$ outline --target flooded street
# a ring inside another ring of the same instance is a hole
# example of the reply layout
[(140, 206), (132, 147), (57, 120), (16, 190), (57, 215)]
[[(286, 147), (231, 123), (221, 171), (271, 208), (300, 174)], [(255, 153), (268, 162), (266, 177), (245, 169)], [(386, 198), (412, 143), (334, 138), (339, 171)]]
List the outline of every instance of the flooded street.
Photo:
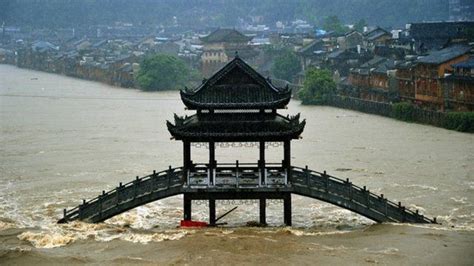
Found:
[[(165, 121), (173, 119), (173, 113), (187, 114), (177, 91), (150, 93), (127, 89), (4, 65), (0, 65), (0, 263), (93, 263), (246, 264), (294, 264), (313, 265), (318, 263), (335, 264), (473, 264), (474, 258), (474, 135), (422, 125), (402, 122), (382, 117), (329, 107), (305, 106), (293, 100), (286, 111), (291, 114), (300, 113), (307, 123), (302, 139), (292, 142), (292, 165), (319, 170), (344, 179), (349, 177), (355, 185), (365, 186), (375, 193), (382, 193), (389, 199), (421, 211), (424, 215), (437, 218), (443, 225), (415, 225), (377, 224), (359, 215), (313, 199), (293, 196), (293, 228), (283, 227), (283, 207), (281, 202), (269, 202), (267, 213), (268, 228), (246, 228), (246, 222), (258, 220), (258, 204), (251, 202), (217, 202), (217, 213), (221, 214), (239, 204), (239, 209), (224, 219), (229, 224), (222, 228), (199, 230), (176, 229), (183, 215), (181, 197), (177, 196), (143, 206), (96, 225), (76, 222), (64, 225), (56, 224), (64, 208), (70, 208), (116, 186), (152, 172), (182, 165), (182, 143), (171, 139)], [(259, 149), (255, 148), (218, 148), (216, 154), (217, 162), (256, 162)], [(270, 147), (267, 153), (268, 162), (280, 162), (283, 157), (282, 147)], [(194, 204), (193, 219), (206, 221), (208, 210), (205, 205)], [(194, 162), (207, 162), (207, 152), (204, 148), (192, 148)]]

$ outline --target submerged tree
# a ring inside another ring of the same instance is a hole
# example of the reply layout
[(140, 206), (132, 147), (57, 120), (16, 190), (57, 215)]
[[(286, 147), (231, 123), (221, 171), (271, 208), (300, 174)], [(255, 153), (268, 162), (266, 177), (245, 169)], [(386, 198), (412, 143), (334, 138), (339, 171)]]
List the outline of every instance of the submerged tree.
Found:
[(336, 88), (336, 83), (333, 81), (331, 73), (329, 70), (324, 70), (312, 68), (306, 72), (305, 80), (303, 86), (298, 95), (302, 101), (303, 104), (324, 104), (335, 94)]
[(281, 55), (276, 58), (272, 67), (272, 72), (277, 78), (286, 80), (287, 81), (291, 81), (294, 76), (301, 70), (301, 66), (299, 61), (296, 55), (292, 52), (286, 49)]
[(182, 87), (187, 83), (190, 77), (190, 70), (182, 60), (170, 55), (158, 54), (142, 60), (136, 79), (141, 89), (149, 91), (155, 91), (175, 89)]

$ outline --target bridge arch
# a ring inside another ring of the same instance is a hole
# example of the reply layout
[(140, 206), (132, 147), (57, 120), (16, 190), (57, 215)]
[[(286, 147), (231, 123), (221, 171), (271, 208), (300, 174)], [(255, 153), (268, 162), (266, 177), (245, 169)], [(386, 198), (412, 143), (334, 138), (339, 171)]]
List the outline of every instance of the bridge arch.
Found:
[[(344, 180), (322, 173), (311, 170), (306, 167), (302, 168), (292, 166), (290, 176), (291, 184), (271, 185), (252, 187), (227, 187), (205, 186), (195, 187), (183, 184), (184, 176), (183, 167), (171, 168), (142, 177), (125, 184), (121, 183), (111, 191), (105, 192), (92, 200), (86, 201), (71, 210), (64, 210), (64, 217), (57, 222), (62, 223), (75, 220), (81, 220), (94, 223), (100, 222), (129, 210), (154, 201), (181, 194), (185, 194), (185, 217), (186, 215), (186, 199), (189, 203), (191, 199), (207, 199), (211, 200), (228, 198), (237, 199), (256, 199), (279, 198), (285, 199), (285, 224), (291, 224), (291, 197), (288, 203), (288, 197), (291, 193), (323, 201), (359, 214), (379, 223), (386, 222), (431, 223), (436, 223), (436, 219), (432, 220), (422, 215), (417, 211), (412, 211), (387, 199), (383, 195), (376, 195), (365, 188), (354, 185), (348, 179)], [(288, 207), (290, 217), (287, 216)], [(187, 218), (190, 219), (190, 212)]]

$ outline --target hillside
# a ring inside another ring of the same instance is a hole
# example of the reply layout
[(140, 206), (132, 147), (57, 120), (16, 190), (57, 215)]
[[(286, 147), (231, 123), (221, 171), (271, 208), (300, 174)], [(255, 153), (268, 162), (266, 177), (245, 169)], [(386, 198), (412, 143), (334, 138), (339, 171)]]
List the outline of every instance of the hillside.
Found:
[(447, 0), (311, 0), (263, 0), (257, 1), (249, 0), (123, 0), (5, 0), (0, 2), (0, 19), (8, 25), (19, 25), (37, 27), (66, 27), (82, 25), (110, 24), (116, 21), (129, 22), (136, 24), (171, 24), (175, 15), (179, 23), (185, 27), (220, 26), (235, 26), (238, 20), (249, 21), (251, 16), (262, 16), (262, 23), (273, 26), (276, 21), (290, 21), (296, 19), (305, 19), (318, 26), (326, 16), (338, 15), (344, 23), (354, 23), (360, 19), (364, 19), (370, 24), (388, 27), (395, 26), (402, 26), (408, 22), (447, 20)]

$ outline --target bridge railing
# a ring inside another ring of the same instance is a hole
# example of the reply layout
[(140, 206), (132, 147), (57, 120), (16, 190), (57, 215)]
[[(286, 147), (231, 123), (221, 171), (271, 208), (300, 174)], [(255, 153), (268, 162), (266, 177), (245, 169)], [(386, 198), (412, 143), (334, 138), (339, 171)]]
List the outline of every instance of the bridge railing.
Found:
[[(331, 193), (336, 193), (343, 197), (350, 195), (350, 199), (360, 203), (365, 203), (367, 208), (373, 208), (385, 216), (393, 217), (397, 217), (401, 215), (404, 217), (408, 214), (408, 215), (424, 221), (428, 223), (436, 223), (436, 219), (431, 220), (419, 213), (418, 210), (414, 211), (405, 208), (400, 202), (396, 203), (385, 198), (383, 194), (378, 195), (371, 192), (366, 187), (362, 187), (352, 184), (349, 179), (344, 180), (330, 175), (325, 172), (320, 172), (308, 169), (309, 168), (292, 167), (292, 182), (301, 185), (313, 188), (325, 188), (324, 190), (329, 191), (329, 187), (331, 187)], [(316, 179), (312, 178), (312, 176), (319, 177)]]
[[(348, 179), (344, 180), (325, 173), (299, 167), (292, 167), (289, 180), (296, 192), (299, 187), (313, 191), (319, 191), (315, 197), (334, 203), (341, 201), (345, 202), (342, 206), (352, 205), (355, 209), (362, 208), (362, 213), (370, 213), (380, 218), (379, 221), (392, 221), (436, 223), (436, 219), (430, 220), (417, 212), (407, 209), (401, 205), (384, 198), (383, 194), (377, 195), (362, 187), (353, 184)], [(134, 180), (124, 184), (120, 183), (119, 186), (107, 192), (102, 190), (102, 194), (88, 201), (83, 200), (82, 204), (69, 210), (64, 210), (63, 222), (70, 220), (95, 218), (91, 220), (99, 221), (109, 217), (107, 213), (116, 211), (115, 207), (120, 206), (120, 210), (124, 211), (129, 206), (146, 203), (148, 198), (152, 199), (159, 194), (166, 197), (168, 189), (183, 186), (183, 172), (181, 167), (175, 168), (168, 169), (142, 177), (138, 177)], [(235, 164), (219, 164), (217, 169), (229, 169), (235, 171), (224, 175), (239, 177), (239, 170), (250, 169), (245, 178), (256, 174), (260, 174), (262, 169), (254, 163)], [(273, 175), (281, 179), (283, 169), (286, 177), (286, 169), (282, 168), (281, 164), (266, 164), (266, 169), (276, 169)], [(209, 166), (196, 164), (195, 169), (201, 168), (207, 170)], [(169, 193), (178, 193), (177, 189), (171, 189)], [(158, 194), (150, 194), (157, 192)]]
[[(169, 167), (169, 169), (158, 172), (154, 171), (152, 174), (141, 177), (137, 176), (134, 180), (124, 184), (120, 182), (118, 187), (108, 191), (102, 191), (102, 194), (88, 201), (83, 200), (82, 204), (68, 210), (64, 208), (64, 219), (74, 219), (78, 216), (87, 217), (89, 211), (92, 215), (96, 211), (95, 208), (86, 209), (85, 206), (94, 206), (104, 210), (129, 199), (148, 192), (152, 189), (164, 188), (177, 185), (182, 183), (181, 175), (170, 175), (170, 173), (182, 172), (182, 167), (174, 168)], [(153, 180), (158, 180), (161, 181), (152, 185)]]

